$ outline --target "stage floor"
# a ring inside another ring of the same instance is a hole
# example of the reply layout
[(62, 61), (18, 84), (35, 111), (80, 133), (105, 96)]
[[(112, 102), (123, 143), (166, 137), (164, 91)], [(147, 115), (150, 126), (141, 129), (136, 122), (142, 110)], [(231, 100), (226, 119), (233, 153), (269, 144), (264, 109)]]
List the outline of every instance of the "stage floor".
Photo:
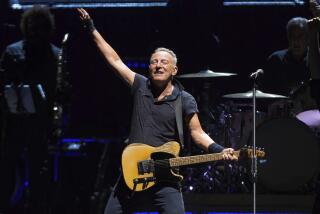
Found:
[[(185, 193), (184, 196), (186, 210), (192, 212), (196, 211), (205, 213), (214, 211), (221, 212), (248, 212), (250, 213), (253, 209), (253, 198), (252, 194), (205, 194)], [(315, 195), (311, 194), (297, 195), (289, 194), (258, 194), (256, 199), (257, 203), (257, 212), (265, 212), (288, 213), (311, 213), (315, 197)]]

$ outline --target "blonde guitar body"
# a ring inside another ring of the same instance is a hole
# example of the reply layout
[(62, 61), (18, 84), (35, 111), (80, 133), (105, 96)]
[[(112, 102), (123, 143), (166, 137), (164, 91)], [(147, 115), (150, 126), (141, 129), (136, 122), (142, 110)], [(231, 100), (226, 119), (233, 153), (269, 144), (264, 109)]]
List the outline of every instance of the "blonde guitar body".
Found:
[[(170, 141), (159, 147), (154, 147), (144, 144), (135, 143), (127, 146), (122, 153), (122, 172), (126, 184), (132, 191), (142, 191), (154, 186), (158, 182), (162, 181), (171, 182), (179, 182), (184, 178), (180, 175), (176, 173), (179, 166), (185, 166), (199, 163), (203, 163), (221, 160), (223, 159), (223, 153), (209, 154), (182, 157), (178, 157), (180, 150), (180, 144), (174, 141)], [(251, 149), (245, 148), (232, 153), (239, 158), (240, 155), (248, 158), (253, 156), (253, 150)], [(265, 152), (260, 150), (256, 150), (257, 157), (265, 157)]]
[[(125, 182), (130, 189), (136, 191), (141, 191), (149, 188), (156, 184), (154, 183), (160, 180), (161, 176), (161, 181), (165, 181), (174, 182), (180, 181), (184, 178), (182, 176), (177, 174), (173, 171), (165, 160), (170, 158), (177, 157), (180, 151), (180, 146), (178, 142), (172, 141), (158, 147), (154, 147), (144, 144), (135, 143), (128, 145), (125, 149), (122, 154), (122, 169)], [(139, 173), (139, 168), (138, 164), (142, 161), (149, 161), (156, 160), (160, 161), (155, 170), (151, 172), (147, 173)], [(141, 183), (134, 184), (134, 180), (140, 179)], [(160, 165), (164, 164), (162, 168)], [(161, 161), (164, 160), (164, 163)]]

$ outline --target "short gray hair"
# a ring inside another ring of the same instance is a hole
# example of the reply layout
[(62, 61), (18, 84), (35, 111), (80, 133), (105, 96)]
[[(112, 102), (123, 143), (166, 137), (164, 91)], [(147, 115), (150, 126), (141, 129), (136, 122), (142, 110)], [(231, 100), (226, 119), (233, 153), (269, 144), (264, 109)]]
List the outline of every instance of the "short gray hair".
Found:
[(174, 64), (177, 65), (178, 60), (176, 54), (171, 50), (167, 48), (161, 47), (157, 47), (159, 48), (156, 48), (152, 54), (154, 54), (158, 52), (163, 51), (169, 53), (173, 58)]
[(299, 27), (300, 29), (307, 30), (308, 28), (308, 26), (307, 19), (302, 17), (295, 17), (291, 19), (288, 22), (286, 28), (288, 34), (290, 30), (295, 27)]

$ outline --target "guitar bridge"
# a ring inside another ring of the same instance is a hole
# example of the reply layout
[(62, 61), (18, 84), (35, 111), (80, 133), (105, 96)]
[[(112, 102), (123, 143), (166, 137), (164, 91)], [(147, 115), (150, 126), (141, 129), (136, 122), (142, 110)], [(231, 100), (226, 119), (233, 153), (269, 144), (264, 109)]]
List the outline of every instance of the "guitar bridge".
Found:
[(154, 167), (154, 161), (152, 160), (143, 160), (145, 161), (140, 161), (136, 164), (138, 164), (138, 174), (141, 175), (146, 174), (144, 173), (149, 173), (154, 172), (155, 168)]
[(147, 187), (150, 181), (151, 182), (155, 182), (156, 180), (156, 178), (154, 177), (146, 177), (144, 178), (137, 178), (133, 179), (134, 186), (133, 188), (133, 192), (135, 191), (138, 184), (142, 184), (142, 189), (148, 188)]

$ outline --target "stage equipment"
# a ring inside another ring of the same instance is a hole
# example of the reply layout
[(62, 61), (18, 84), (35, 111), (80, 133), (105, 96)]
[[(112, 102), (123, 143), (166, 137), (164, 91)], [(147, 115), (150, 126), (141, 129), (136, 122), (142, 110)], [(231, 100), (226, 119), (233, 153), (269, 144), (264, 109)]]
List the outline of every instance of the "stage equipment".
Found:
[(315, 179), (319, 168), (319, 147), (317, 139), (311, 129), (302, 122), (294, 118), (289, 118), (278, 118), (267, 120), (257, 127), (257, 141), (258, 145), (265, 148), (267, 155), (266, 162), (261, 162), (259, 169), (259, 182), (265, 191), (269, 191), (281, 193), (289, 192), (296, 193), (304, 193), (311, 192), (313, 179)]
[(77, 8), (81, 7), (86, 8), (99, 8), (103, 7), (105, 8), (110, 7), (114, 8), (123, 7), (163, 7), (167, 5), (167, 0), (10, 0), (10, 4), (11, 8), (16, 9), (24, 9), (32, 6), (36, 4), (40, 4), (47, 5), (52, 8)]
[(69, 33), (65, 34), (61, 44), (61, 50), (58, 56), (57, 77), (56, 82), (55, 97), (53, 109), (53, 130), (52, 134), (53, 140), (51, 140), (55, 143), (59, 141), (63, 134), (64, 128), (65, 130), (65, 125), (63, 121), (63, 117), (65, 116), (68, 110), (70, 103), (70, 94), (71, 85), (69, 81), (69, 73), (66, 68), (66, 62), (67, 64), (66, 55), (66, 44), (69, 37)]
[[(156, 181), (160, 181), (175, 182), (180, 181), (184, 178), (177, 171), (178, 167), (217, 161), (224, 159), (222, 153), (209, 154), (178, 157), (180, 150), (180, 144), (174, 141), (170, 141), (159, 147), (154, 147), (139, 143), (134, 143), (127, 146), (122, 153), (122, 171), (125, 182), (130, 189), (134, 191), (143, 191), (153, 186)], [(259, 150), (253, 152), (252, 148), (243, 148), (234, 152), (233, 155), (237, 156), (239, 160), (243, 158), (252, 158), (252, 154), (256, 152), (256, 157), (264, 157), (266, 152)]]
[(232, 73), (215, 72), (214, 71), (208, 70), (203, 70), (197, 73), (185, 74), (177, 76), (179, 78), (192, 78), (190, 79), (197, 78), (210, 78), (223, 77), (227, 77), (236, 75), (238, 74)]
[[(34, 102), (33, 95), (32, 91), (34, 91), (30, 85), (24, 85), (22, 84), (18, 85), (12, 84), (10, 85), (5, 85), (4, 90), (4, 96), (7, 103), (8, 109), (10, 113), (15, 114), (35, 114), (36, 112), (35, 104)], [(43, 89), (41, 93), (39, 90), (39, 94), (43, 94)], [(40, 84), (41, 89), (42, 89), (42, 88)]]
[[(234, 73), (216, 72), (208, 69), (195, 73), (179, 75), (178, 79), (187, 81), (190, 80), (193, 82), (191, 90), (199, 105), (199, 117), (202, 125), (206, 133), (218, 143), (226, 147), (231, 147), (240, 149), (238, 141), (237, 135), (234, 131), (241, 131), (239, 127), (241, 122), (235, 125), (233, 114), (236, 111), (241, 114), (242, 109), (225, 103), (221, 103), (222, 93), (220, 86), (225, 87), (229, 82), (221, 86), (221, 80), (226, 81), (234, 81), (238, 74)], [(189, 167), (185, 170), (186, 178), (184, 182), (183, 189), (186, 192), (213, 193), (247, 193), (251, 191), (252, 180), (249, 171), (250, 171), (249, 160), (245, 163), (224, 163), (222, 162), (206, 164), (196, 167)], [(190, 150), (192, 154), (201, 154), (198, 148), (194, 146), (190, 143)], [(248, 106), (251, 110), (252, 105)], [(198, 83), (199, 87), (195, 88)], [(237, 119), (244, 119), (238, 117)]]
[[(224, 141), (224, 145), (227, 147), (231, 147), (235, 149), (238, 149), (246, 145), (250, 145), (251, 142), (253, 117), (252, 112), (252, 103), (247, 102), (243, 103), (234, 102), (234, 100), (229, 101), (224, 104), (224, 109), (221, 114), (220, 121), (224, 127), (223, 131), (225, 136)], [(267, 120), (268, 116), (266, 112), (260, 110), (256, 110), (256, 126)], [(245, 100), (240, 100), (243, 101)]]
[(294, 7), (298, 6), (302, 6), (306, 3), (305, 2), (304, 0), (224, 0), (224, 6), (238, 6), (236, 7), (243, 6), (294, 6)]
[[(109, 156), (111, 151), (107, 151), (113, 143), (116, 147), (116, 142), (109, 139), (85, 138), (62, 138), (55, 146), (50, 148), (50, 159), (53, 165), (53, 185), (54, 189), (52, 200), (52, 209), (51, 213), (84, 213), (88, 214), (94, 213), (101, 213), (100, 206), (105, 206), (107, 198), (103, 201), (103, 205), (100, 205), (100, 198), (92, 198), (93, 194), (98, 197), (95, 187), (96, 188), (97, 172), (100, 168), (99, 159), (106, 155)], [(105, 171), (106, 174), (103, 185), (99, 186), (101, 192), (109, 188), (111, 177), (116, 176), (115, 163), (102, 163), (108, 165), (108, 170)], [(108, 194), (109, 190), (105, 193)]]
[[(258, 72), (259, 68), (255, 73), (257, 74), (255, 76), (254, 74), (252, 79), (253, 79), (252, 98), (252, 102), (253, 106), (252, 110), (253, 120), (253, 128), (252, 126), (253, 134), (253, 139), (252, 137), (253, 143), (253, 156), (252, 160), (251, 169), (253, 185), (253, 214), (256, 214), (256, 184), (258, 176), (257, 162), (256, 145), (256, 106), (257, 88), (257, 84), (256, 80), (257, 80), (259, 74)], [(250, 77), (252, 76), (251, 74)]]
[[(252, 90), (242, 93), (238, 93), (228, 94), (223, 96), (224, 98), (241, 99), (252, 99), (254, 96), (254, 90)], [(255, 95), (256, 98), (261, 99), (286, 99), (289, 97), (285, 96), (276, 94), (265, 93), (259, 90), (256, 90)]]
[(313, 109), (311, 110), (303, 111), (296, 115), (296, 118), (304, 123), (311, 128), (314, 132), (316, 136), (316, 137), (320, 138), (320, 111), (317, 109)]
[(299, 120), (303, 122), (311, 128), (314, 132), (316, 136), (320, 139), (320, 116), (319, 105), (317, 101), (312, 95), (312, 91), (318, 89), (313, 89), (311, 85), (312, 85), (310, 81), (304, 81), (297, 87), (292, 91), (290, 95), (291, 95), (293, 101), (292, 104), (291, 115)]

